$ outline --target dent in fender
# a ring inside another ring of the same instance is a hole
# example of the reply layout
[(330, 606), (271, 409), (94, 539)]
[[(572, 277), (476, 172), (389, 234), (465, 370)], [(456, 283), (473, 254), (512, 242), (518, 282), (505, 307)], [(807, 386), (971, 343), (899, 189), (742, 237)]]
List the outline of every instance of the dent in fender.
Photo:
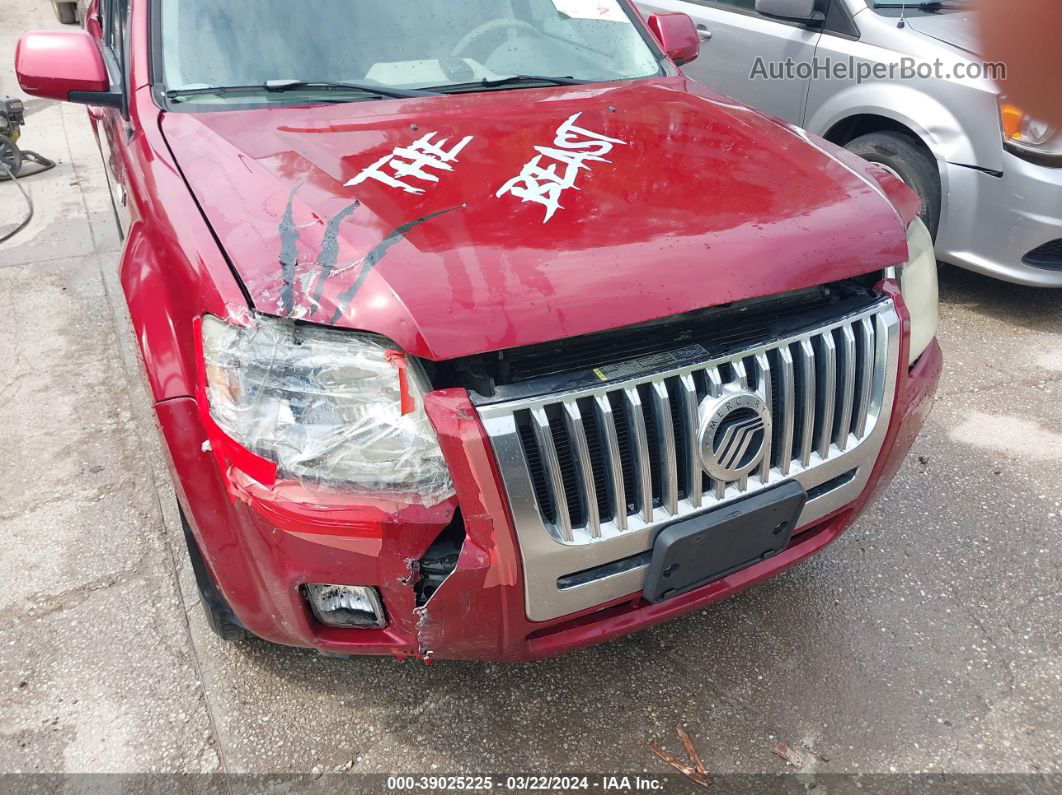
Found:
[(143, 235), (144, 224), (135, 224), (129, 231), (120, 266), (120, 279), (131, 322), (140, 349), (144, 371), (153, 400), (157, 401), (191, 394), (194, 378), (191, 360), (181, 339), (181, 333), (190, 327), (187, 316), (175, 310), (177, 304), (172, 294), (174, 274), (161, 267), (157, 247)]

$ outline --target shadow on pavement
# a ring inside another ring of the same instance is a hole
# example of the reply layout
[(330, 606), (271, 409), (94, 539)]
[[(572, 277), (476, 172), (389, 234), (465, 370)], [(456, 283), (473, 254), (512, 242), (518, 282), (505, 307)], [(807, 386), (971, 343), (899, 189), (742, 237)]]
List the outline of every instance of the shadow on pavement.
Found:
[(1062, 289), (1020, 286), (948, 265), (942, 264), (939, 273), (941, 301), (943, 305), (961, 306), (979, 315), (1025, 329), (1039, 331), (1057, 330), (1062, 317)]

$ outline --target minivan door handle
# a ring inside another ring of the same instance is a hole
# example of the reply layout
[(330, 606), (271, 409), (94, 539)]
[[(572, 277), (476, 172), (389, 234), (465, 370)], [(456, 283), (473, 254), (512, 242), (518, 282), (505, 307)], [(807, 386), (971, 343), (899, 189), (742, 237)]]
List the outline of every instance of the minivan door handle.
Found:
[(712, 37), (712, 33), (704, 24), (698, 24), (696, 28), (699, 38), (703, 41), (709, 41)]

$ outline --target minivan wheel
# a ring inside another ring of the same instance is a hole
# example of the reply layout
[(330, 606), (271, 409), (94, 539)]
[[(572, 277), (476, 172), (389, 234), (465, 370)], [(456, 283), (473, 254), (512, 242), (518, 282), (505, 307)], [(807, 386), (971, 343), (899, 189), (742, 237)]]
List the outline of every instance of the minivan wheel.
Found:
[(847, 143), (845, 148), (869, 161), (880, 164), (894, 173), (923, 200), (921, 216), (934, 239), (938, 229), (941, 207), (941, 190), (940, 179), (935, 160), (917, 140), (903, 133), (891, 131), (881, 131), (860, 136)]
[(223, 595), (214, 583), (193, 535), (183, 509), (178, 506), (185, 540), (207, 622), (213, 632), (223, 640), (231, 642), (240, 641), (253, 636), (240, 625)]
[(54, 5), (55, 14), (60, 23), (65, 24), (76, 24), (78, 21), (78, 11), (76, 2), (55, 2)]

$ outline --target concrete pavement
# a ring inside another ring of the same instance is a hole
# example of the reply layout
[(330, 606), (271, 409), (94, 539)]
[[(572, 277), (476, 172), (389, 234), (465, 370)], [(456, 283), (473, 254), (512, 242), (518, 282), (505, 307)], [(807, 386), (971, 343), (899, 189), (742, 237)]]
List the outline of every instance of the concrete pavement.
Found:
[[(776, 742), (813, 749), (811, 772), (1062, 772), (1062, 485), (1062, 293), (1014, 287), (945, 267), (942, 273), (942, 339), (947, 361), (942, 388), (928, 427), (890, 490), (854, 528), (823, 554), (786, 575), (707, 610), (618, 642), (532, 665), (394, 662), (387, 659), (337, 660), (257, 642), (229, 646), (215, 639), (203, 620), (115, 276), (117, 249), (100, 161), (83, 109), (31, 100), (23, 145), (59, 161), (56, 170), (24, 182), (38, 206), (33, 225), (0, 249), (0, 330), (7, 347), (0, 370), (0, 483), (0, 772), (312, 772), (576, 771), (669, 772), (645, 747), (654, 737), (676, 751), (672, 726), (685, 725), (712, 772), (782, 772), (785, 764), (770, 752)], [(47, 0), (7, 0), (0, 14), (0, 93), (18, 94), (9, 63), (18, 32), (55, 21)], [(13, 185), (0, 182), (0, 230), (17, 221), (24, 209)]]

